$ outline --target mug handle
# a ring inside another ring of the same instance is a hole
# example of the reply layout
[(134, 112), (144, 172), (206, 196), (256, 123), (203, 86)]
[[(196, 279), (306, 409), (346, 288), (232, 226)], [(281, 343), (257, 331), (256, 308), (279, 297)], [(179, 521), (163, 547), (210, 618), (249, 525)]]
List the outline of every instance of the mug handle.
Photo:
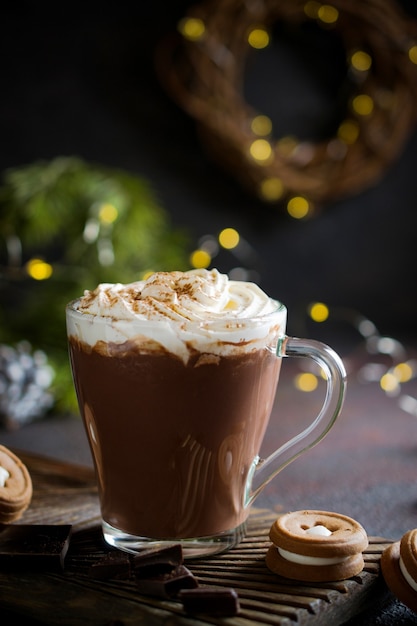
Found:
[(340, 356), (331, 348), (320, 341), (284, 336), (279, 339), (276, 352), (278, 357), (305, 357), (313, 359), (322, 369), (326, 376), (326, 395), (320, 412), (313, 422), (300, 433), (295, 436), (265, 459), (256, 458), (249, 473), (247, 484), (246, 504), (248, 507), (269, 482), (284, 468), (303, 453), (313, 447), (322, 440), (332, 427), (340, 414), (344, 400), (346, 388), (346, 371)]

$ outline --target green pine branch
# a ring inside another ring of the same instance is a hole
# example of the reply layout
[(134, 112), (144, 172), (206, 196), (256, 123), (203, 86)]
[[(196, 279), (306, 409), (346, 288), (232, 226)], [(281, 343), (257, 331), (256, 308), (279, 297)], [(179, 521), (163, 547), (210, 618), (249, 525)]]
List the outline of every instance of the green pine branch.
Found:
[[(65, 327), (65, 304), (101, 282), (129, 282), (139, 279), (145, 271), (188, 269), (188, 234), (172, 227), (168, 215), (157, 200), (155, 192), (146, 180), (126, 172), (88, 163), (74, 157), (60, 157), (50, 161), (41, 161), (23, 167), (6, 170), (3, 174), (0, 192), (0, 343), (12, 344), (24, 339), (29, 341), (33, 346), (44, 350), (56, 369), (55, 385), (56, 405), (60, 410), (74, 410), (75, 402), (67, 355)], [(52, 266), (52, 275), (47, 280), (34, 280), (27, 272), (27, 262), (34, 258), (40, 258)]]

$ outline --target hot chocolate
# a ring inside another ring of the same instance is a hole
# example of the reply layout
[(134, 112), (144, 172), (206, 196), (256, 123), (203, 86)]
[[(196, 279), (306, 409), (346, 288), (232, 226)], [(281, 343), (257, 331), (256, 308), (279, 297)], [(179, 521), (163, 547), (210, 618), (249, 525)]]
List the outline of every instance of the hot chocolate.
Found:
[(103, 519), (110, 525), (133, 535), (167, 539), (199, 537), (220, 533), (236, 527), (245, 521), (248, 511), (244, 504), (244, 494), (247, 475), (258, 453), (270, 414), (281, 360), (267, 350), (258, 350), (249, 354), (222, 356), (194, 353), (186, 364), (176, 356), (160, 349), (144, 351), (133, 342), (106, 345), (106, 355), (97, 347), (92, 348), (71, 337), (70, 350), (76, 387), (97, 471)]
[(189, 272), (156, 273), (147, 280), (127, 285), (102, 285), (69, 306), (67, 320), (71, 363), (77, 394), (97, 473), (102, 514), (105, 528), (138, 538), (169, 539), (187, 539), (223, 534), (243, 524), (249, 512), (245, 500), (249, 474), (254, 468), (273, 404), (281, 360), (275, 354), (278, 338), (285, 333), (286, 308), (271, 299), (254, 284), (232, 281), (215, 270), (194, 270)]

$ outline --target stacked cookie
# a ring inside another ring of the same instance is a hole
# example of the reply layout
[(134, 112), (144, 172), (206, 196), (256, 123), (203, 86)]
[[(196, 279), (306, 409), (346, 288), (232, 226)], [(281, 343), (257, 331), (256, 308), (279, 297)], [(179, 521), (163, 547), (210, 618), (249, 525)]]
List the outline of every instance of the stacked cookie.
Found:
[(359, 574), (364, 567), (363, 552), (368, 547), (368, 539), (366, 531), (358, 522), (347, 516), (332, 512), (309, 510), (304, 510), (284, 514), (275, 521), (270, 530), (270, 538), (272, 543), (266, 555), (266, 563), (269, 569), (275, 573), (285, 577), (300, 581), (319, 582), (342, 580)]
[(11, 523), (19, 519), (30, 504), (32, 497), (32, 483), (30, 475), (26, 467), (18, 457), (5, 447), (0, 445), (0, 523), (5, 524)]
[(413, 529), (405, 533), (401, 539), (384, 550), (381, 557), (381, 567), (384, 578), (387, 585), (395, 596), (404, 604), (417, 613), (417, 529)]

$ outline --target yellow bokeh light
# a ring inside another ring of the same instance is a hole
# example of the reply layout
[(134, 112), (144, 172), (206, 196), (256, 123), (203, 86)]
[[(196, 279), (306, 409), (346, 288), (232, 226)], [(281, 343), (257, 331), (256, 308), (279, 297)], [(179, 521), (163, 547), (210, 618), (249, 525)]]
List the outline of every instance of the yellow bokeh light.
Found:
[(238, 231), (232, 228), (224, 228), (219, 234), (218, 238), (221, 246), (226, 249), (231, 249), (236, 248), (239, 243), (240, 237)]
[(329, 309), (326, 304), (320, 302), (316, 302), (311, 304), (308, 311), (310, 316), (312, 320), (319, 323), (327, 320), (329, 316)]
[(36, 280), (44, 280), (48, 279), (52, 275), (53, 271), (52, 265), (38, 258), (34, 258), (29, 260), (26, 266), (26, 270), (30, 277)]
[(248, 42), (250, 46), (256, 49), (262, 49), (268, 46), (270, 42), (270, 37), (268, 32), (263, 28), (259, 27), (251, 30), (248, 36)]
[(372, 59), (370, 55), (362, 50), (359, 50), (352, 54), (351, 59), (351, 63), (354, 68), (359, 71), (365, 71), (369, 70), (372, 64)]
[(142, 273), (141, 278), (142, 280), (146, 280), (156, 272), (153, 270), (147, 270)]
[(313, 373), (305, 372), (295, 376), (294, 383), (297, 389), (304, 392), (311, 392), (317, 389), (318, 385), (318, 379)]
[(388, 392), (393, 392), (397, 391), (399, 387), (399, 383), (398, 380), (394, 374), (388, 372), (381, 377), (380, 381), (380, 385), (383, 391)]
[(190, 262), (193, 267), (199, 269), (203, 268), (207, 268), (210, 264), (212, 259), (210, 254), (206, 250), (198, 249), (193, 252), (190, 256)]
[(101, 222), (108, 224), (112, 223), (116, 220), (118, 216), (118, 212), (117, 208), (113, 205), (109, 203), (105, 203), (101, 205), (99, 211), (98, 216)]
[(307, 17), (311, 18), (312, 19), (317, 19), (318, 17), (319, 10), (321, 6), (321, 3), (314, 0), (309, 0), (304, 6), (304, 11)]
[(328, 24), (334, 24), (338, 20), (339, 16), (339, 11), (335, 7), (331, 5), (324, 4), (319, 7), (318, 12), (318, 17), (323, 23)]
[(417, 45), (414, 45), (409, 49), (408, 54), (409, 58), (412, 63), (417, 64)]
[(338, 138), (348, 145), (353, 145), (358, 138), (359, 134), (359, 126), (357, 122), (353, 120), (344, 120), (340, 125), (338, 129), (337, 134)]
[(297, 138), (289, 136), (285, 136), (278, 140), (276, 144), (277, 150), (285, 156), (287, 156), (294, 152), (298, 144)]
[(352, 107), (355, 112), (359, 115), (363, 116), (367, 116), (371, 114), (373, 110), (374, 106), (373, 99), (369, 95), (365, 94), (360, 94), (353, 98)]
[(269, 163), (271, 159), (273, 154), (271, 145), (268, 140), (262, 139), (257, 139), (252, 142), (249, 148), (249, 152), (253, 159), (259, 162), (264, 164)]
[(283, 183), (281, 179), (277, 177), (273, 177), (262, 180), (260, 188), (260, 195), (266, 200), (273, 201), (277, 200), (281, 198), (284, 192), (284, 187)]
[(251, 129), (253, 133), (259, 136), (265, 136), (269, 135), (272, 131), (272, 121), (268, 116), (264, 115), (258, 115), (254, 117), (251, 123)]
[(310, 205), (307, 199), (301, 196), (295, 196), (288, 201), (287, 207), (287, 211), (291, 217), (297, 219), (301, 219), (307, 216), (310, 210)]
[(178, 29), (182, 36), (187, 39), (191, 41), (196, 41), (202, 39), (205, 33), (205, 25), (203, 21), (199, 18), (190, 17), (186, 17), (178, 22)]
[(409, 363), (404, 362), (396, 365), (393, 370), (393, 374), (398, 381), (402, 383), (408, 382), (413, 376), (413, 369)]

